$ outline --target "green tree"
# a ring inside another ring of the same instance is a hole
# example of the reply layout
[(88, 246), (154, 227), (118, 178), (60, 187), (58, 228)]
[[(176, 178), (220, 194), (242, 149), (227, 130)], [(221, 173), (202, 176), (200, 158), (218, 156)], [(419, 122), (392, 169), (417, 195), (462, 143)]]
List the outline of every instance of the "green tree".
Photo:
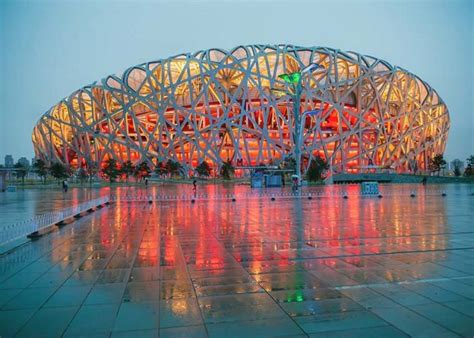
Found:
[(48, 169), (46, 164), (43, 160), (39, 159), (36, 159), (33, 164), (32, 167), (32, 171), (38, 175), (45, 184), (46, 182), (46, 178), (48, 174)]
[(166, 164), (166, 168), (168, 173), (172, 175), (171, 176), (179, 175), (183, 176), (183, 169), (182, 165), (178, 162), (171, 159), (169, 159)]
[(141, 181), (146, 178), (150, 176), (151, 170), (148, 164), (145, 160), (138, 165), (136, 166), (134, 174), (135, 178), (139, 181)]
[(120, 173), (125, 176), (126, 180), (127, 184), (128, 182), (129, 176), (133, 175), (135, 171), (135, 167), (130, 160), (129, 160), (125, 162), (120, 169)]
[(464, 176), (474, 176), (474, 155), (472, 155), (465, 161), (467, 161), (467, 165), (465, 170), (464, 172)]
[(92, 182), (94, 178), (100, 172), (98, 164), (95, 162), (91, 162), (93, 163), (89, 163), (86, 167), (86, 171), (89, 178), (89, 184), (92, 184)]
[(311, 161), (311, 162), (307, 171), (307, 179), (310, 181), (320, 181), (323, 179), (323, 175), (324, 173), (329, 167), (328, 163), (322, 158), (318, 156)]
[(291, 156), (284, 159), (284, 160), (280, 162), (280, 165), (279, 165), (281, 169), (294, 170), (295, 170), (296, 166), (296, 160), (292, 157)]
[(104, 166), (101, 171), (104, 176), (108, 179), (110, 183), (114, 182), (116, 178), (120, 175), (120, 170), (115, 159), (110, 158), (106, 161)]
[(220, 175), (226, 180), (230, 180), (234, 174), (235, 170), (230, 161), (229, 160), (225, 162), (224, 162), (220, 170)]
[(211, 175), (211, 171), (212, 171), (210, 166), (206, 161), (202, 161), (196, 168), (196, 171), (200, 177), (208, 177)]
[(167, 167), (165, 163), (161, 161), (158, 161), (155, 167), (155, 173), (160, 177), (167, 174), (168, 172), (168, 171)]
[(50, 169), (50, 173), (59, 183), (59, 180), (68, 178), (69, 176), (69, 172), (67, 167), (63, 164), (59, 162), (55, 162), (51, 165)]
[(29, 170), (29, 168), (25, 166), (21, 163), (17, 162), (14, 166), (15, 170), (16, 177), (22, 180), (22, 185), (24, 185), (25, 181), (25, 177), (26, 177)]
[(87, 180), (89, 176), (86, 169), (82, 167), (77, 171), (76, 175), (77, 177), (80, 181), (81, 185)]
[(431, 159), (428, 165), (429, 170), (432, 172), (437, 172), (439, 177), (441, 169), (445, 168), (446, 162), (444, 159), (442, 154), (437, 154)]

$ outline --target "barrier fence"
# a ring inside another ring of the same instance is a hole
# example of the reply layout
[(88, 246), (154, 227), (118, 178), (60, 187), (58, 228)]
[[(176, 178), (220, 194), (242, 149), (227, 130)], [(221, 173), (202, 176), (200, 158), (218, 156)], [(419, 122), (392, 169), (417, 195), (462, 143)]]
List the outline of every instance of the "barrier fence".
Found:
[[(301, 198), (305, 199), (338, 197), (342, 198), (379, 196), (380, 197), (399, 196), (416, 197), (418, 191), (385, 192), (382, 189), (380, 192), (367, 194), (362, 191), (348, 191), (337, 189), (339, 190), (304, 192), (254, 192), (230, 194), (214, 194), (216, 193), (209, 194), (205, 193), (199, 194), (195, 193), (169, 195), (161, 194), (149, 194), (144, 193), (124, 194), (116, 195), (112, 194), (109, 201), (118, 203), (123, 202), (147, 202), (190, 201), (230, 200), (261, 199), (288, 199)], [(445, 196), (444, 190), (439, 189), (426, 190), (421, 194), (425, 196), (433, 195)]]
[(109, 197), (107, 196), (87, 201), (68, 208), (57, 211), (35, 216), (29, 219), (21, 221), (5, 226), (0, 229), (0, 246), (3, 246), (15, 241), (53, 225), (84, 212), (109, 202)]

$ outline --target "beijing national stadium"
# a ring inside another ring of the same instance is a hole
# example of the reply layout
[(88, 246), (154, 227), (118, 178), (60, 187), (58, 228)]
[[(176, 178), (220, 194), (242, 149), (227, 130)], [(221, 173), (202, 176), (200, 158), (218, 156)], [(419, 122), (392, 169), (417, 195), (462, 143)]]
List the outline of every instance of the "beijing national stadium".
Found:
[[(426, 169), (431, 157), (444, 152), (450, 123), (447, 107), (434, 89), (414, 74), (374, 57), (322, 47), (301, 47), (290, 45), (251, 45), (237, 47), (231, 50), (209, 49), (144, 63), (127, 69), (120, 75), (112, 75), (77, 90), (47, 111), (35, 126), (32, 137), (36, 156), (48, 162), (58, 161), (72, 167), (99, 167), (111, 157), (119, 163), (130, 162), (178, 160), (188, 171), (205, 160), (216, 169), (229, 160), (236, 168), (275, 163), (295, 156), (295, 144), (300, 146), (303, 169), (318, 155), (330, 163), (332, 173), (356, 173), (371, 165), (389, 168), (400, 173)], [(299, 109), (295, 111), (295, 98), (288, 83), (282, 78), (282, 74), (301, 74)], [(295, 116), (300, 118), (301, 132), (296, 140)], [(318, 65), (313, 72), (300, 73), (311, 64)]]

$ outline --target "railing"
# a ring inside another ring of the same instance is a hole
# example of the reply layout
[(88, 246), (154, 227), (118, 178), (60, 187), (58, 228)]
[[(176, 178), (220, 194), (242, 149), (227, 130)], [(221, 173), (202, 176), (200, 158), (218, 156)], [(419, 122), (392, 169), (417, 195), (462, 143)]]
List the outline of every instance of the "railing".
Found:
[[(300, 191), (294, 192), (257, 192), (217, 194), (213, 193), (209, 194), (204, 193), (198, 194), (191, 193), (170, 195), (166, 194), (159, 194), (141, 193), (110, 195), (110, 201), (118, 203), (123, 202), (159, 202), (184, 201), (235, 200), (258, 199), (283, 199), (293, 199), (298, 198), (309, 199), (338, 197), (342, 198), (361, 197), (367, 197), (360, 191), (347, 191), (344, 189), (338, 189), (336, 190), (315, 191), (307, 192)], [(406, 189), (402, 191), (394, 192), (389, 191), (385, 192), (381, 189), (379, 194), (372, 194), (380, 197), (401, 196), (414, 197), (418, 194), (418, 190), (412, 190)], [(421, 193), (425, 196), (445, 196), (444, 191), (438, 188), (433, 189), (426, 189)]]
[(109, 197), (108, 196), (87, 201), (68, 208), (57, 211), (35, 216), (29, 219), (21, 221), (5, 226), (0, 229), (0, 246), (3, 246), (11, 242), (15, 241), (53, 225), (91, 209), (109, 202)]
[(248, 193), (226, 194), (180, 194), (182, 195), (141, 194), (111, 195), (111, 202), (155, 202), (178, 201), (198, 201), (221, 200), (232, 200), (272, 198), (299, 198), (320, 197), (343, 196), (344, 192), (334, 192), (330, 193), (324, 192), (318, 192), (308, 193), (304, 192), (298, 193), (299, 192), (292, 193), (288, 192), (268, 193), (261, 192), (259, 193)]

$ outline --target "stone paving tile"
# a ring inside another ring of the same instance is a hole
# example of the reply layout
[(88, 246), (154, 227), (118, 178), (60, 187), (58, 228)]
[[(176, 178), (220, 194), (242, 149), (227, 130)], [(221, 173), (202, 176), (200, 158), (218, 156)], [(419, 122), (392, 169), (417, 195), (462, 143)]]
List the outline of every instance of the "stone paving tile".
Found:
[(158, 302), (160, 294), (160, 281), (147, 281), (145, 282), (131, 282), (127, 283), (123, 296), (123, 302)]
[(25, 288), (27, 287), (42, 275), (42, 272), (20, 272), (0, 283), (0, 289), (21, 288)]
[(349, 298), (345, 297), (346, 298), (340, 298), (320, 300), (298, 301), (294, 302), (282, 303), (281, 306), (286, 313), (293, 317), (308, 316), (321, 314), (336, 313), (340, 313), (350, 311), (363, 310), (363, 307)]
[(90, 291), (93, 285), (86, 285), (84, 286), (63, 286), (56, 290), (56, 291), (48, 300), (44, 305), (44, 307), (60, 307), (75, 306), (79, 306), (83, 303)]
[(468, 300), (470, 301), (462, 301), (444, 302), (443, 305), (455, 310), (463, 314), (474, 318), (474, 301)]
[[(397, 307), (385, 308), (373, 308), (371, 311), (381, 318), (407, 334), (414, 337), (457, 337), (459, 336), (452, 331), (448, 330), (419, 314), (402, 306), (395, 306)], [(418, 305), (421, 306), (432, 306), (433, 304), (427, 305)]]
[(295, 319), (296, 323), (307, 333), (325, 332), (332, 331), (340, 331), (375, 327), (386, 326), (388, 322), (386, 322), (374, 314), (368, 311), (349, 311), (351, 312), (332, 313), (320, 315), (297, 317)]
[(162, 300), (160, 303), (160, 312), (159, 325), (160, 329), (163, 328), (185, 326), (191, 326), (198, 325), (202, 324), (202, 319), (200, 311), (199, 306), (195, 298), (191, 298), (187, 299), (178, 299)]
[(46, 302), (51, 295), (57, 290), (54, 286), (49, 288), (31, 288), (25, 289), (19, 293), (3, 306), (2, 310), (26, 309), (29, 308), (38, 308)]
[(367, 309), (380, 308), (389, 308), (396, 307), (398, 304), (391, 299), (367, 287), (359, 287), (355, 288), (351, 288), (345, 289), (340, 290), (341, 293), (355, 301), (365, 308)]
[(120, 303), (123, 297), (124, 292), (126, 283), (115, 283), (113, 284), (97, 284), (93, 286), (84, 302), (85, 305), (102, 304), (109, 304)]
[(113, 329), (113, 331), (126, 331), (141, 330), (158, 329), (158, 323), (159, 307), (158, 303), (137, 303), (129, 302), (127, 303), (122, 303), (118, 312)]
[(64, 335), (67, 337), (82, 335), (109, 334), (114, 327), (114, 323), (117, 315), (120, 304), (107, 304), (103, 305), (85, 305), (80, 308), (66, 330)]
[(382, 337), (387, 338), (399, 338), (410, 337), (410, 336), (391, 326), (378, 326), (380, 327), (360, 328), (353, 329), (342, 331), (333, 331), (317, 333), (313, 333), (309, 334), (309, 337), (314, 338), (352, 338), (356, 337), (373, 338), (378, 338)]
[[(136, 330), (132, 331), (113, 331), (110, 337), (113, 338), (158, 338), (159, 336), (158, 330)], [(191, 337), (193, 336), (187, 336), (187, 338)]]
[(414, 311), (432, 321), (462, 336), (466, 337), (470, 337), (474, 336), (474, 330), (473, 319), (458, 312), (442, 305), (438, 304), (425, 304), (423, 305), (418, 305), (410, 306), (409, 308)]
[(0, 256), (0, 336), (69, 337), (224, 337), (278, 336), (295, 337), (342, 337), (469, 336), (473, 334), (474, 238), (471, 223), (474, 213), (474, 201), (449, 193), (444, 199), (434, 196), (407, 199), (390, 195), (382, 200), (353, 198), (348, 200), (325, 198), (312, 200), (284, 199), (271, 200), (241, 199), (239, 203), (215, 202), (190, 204), (180, 202), (119, 204), (86, 216), (54, 233), (25, 245), (6, 256)]
[(205, 323), (231, 322), (238, 321), (252, 320), (285, 317), (287, 316), (283, 310), (266, 294), (256, 293), (251, 294), (245, 294), (209, 297), (203, 297), (199, 298), (199, 303)]
[(162, 338), (191, 338), (189, 337), (198, 338), (204, 338), (208, 337), (206, 329), (204, 325), (199, 325), (195, 326), (175, 327), (168, 328), (164, 328), (159, 330), (159, 337)]
[(380, 285), (370, 286), (370, 289), (378, 293), (379, 293), (397, 303), (405, 306), (425, 304), (430, 304), (434, 301), (417, 293), (407, 289), (400, 285), (394, 284), (384, 284)]
[(411, 283), (409, 284), (403, 284), (402, 286), (436, 302), (442, 302), (457, 301), (468, 300), (467, 298), (460, 295), (460, 294), (449, 291), (437, 286), (430, 283)]
[(20, 293), (23, 289), (2, 289), (4, 290), (0, 290), (0, 309), (2, 308), (4, 304), (5, 304), (9, 301), (14, 297)]
[(33, 316), (17, 334), (16, 337), (43, 337), (47, 338), (54, 337), (59, 337), (67, 327), (77, 311), (79, 307), (62, 307), (60, 308), (43, 308), (36, 312)]
[(18, 330), (32, 317), (36, 310), (34, 309), (23, 309), (19, 310), (4, 310), (0, 311), (0, 328), (2, 337), (13, 337)]
[(474, 288), (471, 286), (469, 286), (460, 282), (456, 280), (443, 280), (441, 281), (431, 281), (430, 284), (432, 284), (436, 286), (445, 290), (447, 290), (460, 295), (469, 299), (474, 300)]
[(209, 337), (217, 337), (215, 338), (224, 337), (286, 337), (299, 335), (303, 335), (305, 333), (292, 320), (284, 316), (283, 318), (258, 320), (229, 322), (208, 324), (206, 326), (208, 331)]

